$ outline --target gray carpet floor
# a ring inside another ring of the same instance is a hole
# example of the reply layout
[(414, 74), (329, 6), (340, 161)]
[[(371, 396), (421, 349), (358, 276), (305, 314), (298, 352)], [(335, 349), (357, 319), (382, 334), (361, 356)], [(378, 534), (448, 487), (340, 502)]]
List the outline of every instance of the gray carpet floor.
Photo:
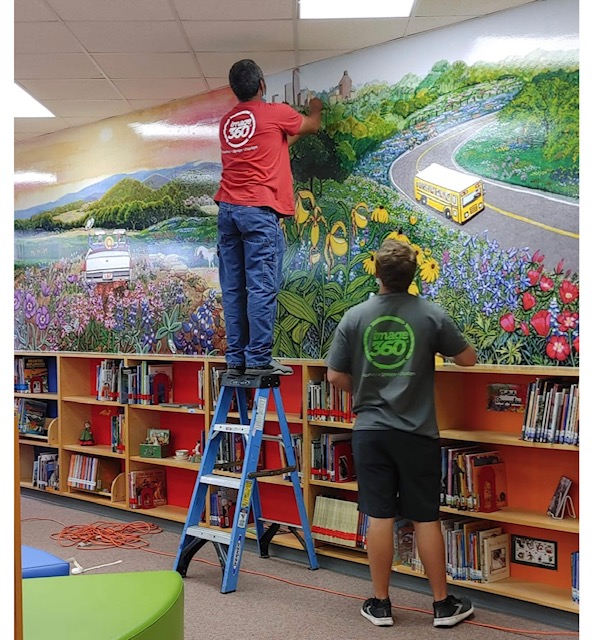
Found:
[[(545, 638), (556, 640), (578, 637), (577, 631), (569, 631), (566, 625), (556, 627), (533, 620), (496, 611), (475, 604), (475, 617), (450, 630), (432, 627), (431, 598), (427, 593), (396, 587), (391, 588), (391, 598), (394, 609), (395, 626), (386, 628), (375, 627), (359, 614), (361, 602), (372, 594), (369, 578), (326, 569), (309, 570), (305, 552), (294, 552), (295, 559), (280, 555), (264, 560), (246, 546), (243, 556), (237, 592), (221, 595), (221, 569), (212, 544), (207, 544), (194, 557), (184, 582), (186, 640), (359, 640), (370, 638), (392, 638), (400, 640), (429, 640), (449, 638), (459, 640), (513, 640), (517, 638)], [(65, 498), (46, 499), (22, 495), (21, 499), (22, 543), (44, 550), (64, 559), (75, 557), (83, 569), (120, 560), (119, 564), (92, 570), (92, 573), (149, 571), (172, 569), (180, 538), (181, 525), (167, 527), (162, 520), (150, 519), (150, 512), (131, 514), (108, 508), (102, 510)], [(142, 549), (111, 548), (96, 550), (65, 546), (51, 537), (71, 525), (89, 525), (99, 522), (127, 523), (133, 520), (153, 523), (163, 528), (160, 533), (144, 537), (150, 544)], [(68, 615), (68, 603), (64, 602), (64, 615)]]

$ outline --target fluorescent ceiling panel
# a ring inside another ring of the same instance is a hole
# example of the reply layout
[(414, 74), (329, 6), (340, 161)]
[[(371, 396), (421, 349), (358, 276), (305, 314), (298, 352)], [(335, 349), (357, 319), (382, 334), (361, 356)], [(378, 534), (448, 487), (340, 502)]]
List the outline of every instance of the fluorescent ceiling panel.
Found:
[(375, 18), (392, 17), (401, 18), (410, 16), (414, 0), (299, 0), (299, 18), (304, 19), (331, 19), (354, 18)]
[(18, 85), (13, 82), (13, 117), (26, 118), (48, 117), (52, 118), (56, 116), (37, 101)]

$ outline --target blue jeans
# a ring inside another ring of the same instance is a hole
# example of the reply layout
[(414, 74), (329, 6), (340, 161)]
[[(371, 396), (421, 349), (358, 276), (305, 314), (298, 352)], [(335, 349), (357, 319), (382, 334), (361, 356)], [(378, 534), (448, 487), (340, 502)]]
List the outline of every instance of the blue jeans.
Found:
[(272, 357), (273, 334), (277, 303), (277, 296), (281, 283), (284, 240), (276, 213), (268, 207), (253, 207), (220, 202), (218, 214), (218, 234), (219, 274), (227, 337), (226, 362), (230, 365), (251, 367), (268, 365)]

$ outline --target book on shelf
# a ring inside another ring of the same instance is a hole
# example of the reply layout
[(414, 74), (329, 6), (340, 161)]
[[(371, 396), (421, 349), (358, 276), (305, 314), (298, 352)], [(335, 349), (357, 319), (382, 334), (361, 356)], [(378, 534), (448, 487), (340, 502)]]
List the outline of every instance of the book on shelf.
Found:
[(17, 417), (18, 430), (21, 436), (45, 438), (47, 437), (46, 419), (48, 407), (47, 402), (30, 398), (20, 398), (18, 402)]
[(484, 582), (492, 582), (504, 579), (510, 577), (510, 537), (506, 532), (496, 536), (488, 537), (483, 541), (484, 569), (483, 578)]
[(135, 470), (130, 471), (128, 475), (129, 485), (129, 506), (133, 509), (149, 509), (165, 505), (167, 504), (167, 494), (166, 473), (164, 468), (148, 468), (147, 469)]
[(67, 482), (67, 485), (73, 488), (107, 495), (111, 495), (111, 491), (112, 483), (120, 472), (120, 461), (115, 459), (101, 458), (80, 454), (72, 454), (70, 459)]
[(506, 507), (508, 503), (507, 498), (507, 484), (505, 463), (502, 461), (486, 464), (475, 464), (472, 473), (472, 480), (477, 501), (476, 511), (483, 512), (492, 512)]
[(112, 452), (124, 453), (123, 452), (125, 448), (123, 439), (123, 435), (125, 418), (123, 412), (110, 417), (111, 419), (111, 448)]
[(572, 484), (572, 480), (565, 476), (561, 476), (547, 510), (547, 514), (556, 519), (560, 519), (564, 516), (570, 489)]
[(24, 393), (45, 393), (49, 392), (49, 376), (47, 360), (43, 357), (37, 356), (24, 356), (15, 358), (14, 362), (15, 366), (15, 386), (14, 391)]
[(162, 364), (148, 364), (148, 371), (149, 387), (151, 399), (151, 404), (157, 405), (166, 402), (173, 402), (173, 365), (164, 363)]
[(35, 479), (34, 483), (39, 488), (45, 490), (51, 489), (58, 490), (59, 488), (59, 458), (57, 453), (40, 453), (37, 458), (36, 462)]
[(571, 568), (571, 593), (572, 601), (579, 603), (580, 600), (579, 595), (579, 576), (580, 572), (579, 561), (579, 551), (571, 552), (570, 558)]

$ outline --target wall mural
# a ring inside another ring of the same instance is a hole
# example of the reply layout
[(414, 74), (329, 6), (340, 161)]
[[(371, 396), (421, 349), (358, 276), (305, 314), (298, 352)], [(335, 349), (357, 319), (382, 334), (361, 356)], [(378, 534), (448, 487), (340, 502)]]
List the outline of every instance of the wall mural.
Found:
[[(482, 363), (570, 366), (579, 365), (578, 193), (579, 189), (579, 75), (577, 37), (577, 1), (550, 0), (355, 53), (268, 78), (269, 100), (285, 100), (300, 108), (314, 94), (326, 103), (322, 133), (301, 139), (291, 150), (296, 192), (296, 215), (283, 223), (287, 247), (276, 325), (274, 354), (281, 357), (322, 358), (327, 351), (335, 328), (344, 311), (376, 291), (374, 255), (383, 238), (393, 237), (409, 242), (416, 250), (419, 269), (409, 292), (443, 304), (477, 349)], [(226, 345), (216, 259), (216, 205), (213, 200), (220, 174), (217, 134), (218, 119), (235, 101), (227, 89), (146, 111), (138, 112), (17, 145), (15, 163), (15, 349), (222, 354)], [(506, 34), (507, 45), (480, 49), (481, 33)], [(534, 41), (525, 42), (525, 30), (534, 30)], [(388, 69), (381, 80), (371, 79), (384, 68)], [(513, 42), (525, 45), (513, 56)]]

